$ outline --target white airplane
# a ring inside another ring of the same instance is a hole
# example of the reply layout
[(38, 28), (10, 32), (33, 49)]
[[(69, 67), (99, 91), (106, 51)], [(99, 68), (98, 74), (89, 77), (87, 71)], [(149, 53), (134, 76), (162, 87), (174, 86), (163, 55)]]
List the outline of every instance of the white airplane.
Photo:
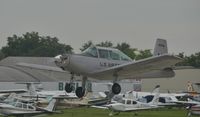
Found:
[(4, 100), (4, 99), (10, 95), (12, 93), (14, 93), (19, 94), (24, 93), (28, 91), (24, 89), (12, 89), (8, 90), (0, 90), (0, 101)]
[(53, 99), (51, 100), (46, 108), (44, 108), (33, 106), (33, 104), (28, 102), (24, 102), (24, 99), (23, 101), (17, 98), (10, 98), (4, 103), (0, 103), (0, 111), (1, 115), (6, 116), (10, 116), (10, 115), (18, 117), (27, 117), (43, 114), (48, 113), (52, 113), (56, 112), (54, 111), (55, 107), (56, 99)]
[(142, 102), (134, 100), (134, 99), (123, 98), (122, 102), (118, 102), (113, 104), (110, 104), (105, 107), (107, 107), (112, 111), (109, 115), (112, 115), (112, 112), (118, 112), (118, 113), (121, 112), (133, 111), (146, 110), (158, 108), (161, 106), (158, 106), (159, 94), (160, 96), (159, 91), (160, 86), (156, 86), (156, 88), (154, 90), (154, 95), (155, 93), (153, 100), (151, 102), (147, 103)]
[(175, 69), (174, 65), (182, 60), (178, 57), (173, 55), (169, 55), (168, 53), (167, 44), (166, 40), (161, 39), (157, 39), (156, 44), (154, 50), (154, 55), (155, 56), (144, 59), (136, 61), (134, 61), (123, 53), (117, 49), (94, 46), (90, 47), (80, 54), (69, 54), (59, 55), (55, 57), (55, 61), (56, 65), (65, 70), (69, 71), (71, 74), (71, 78), (70, 82), (66, 84), (65, 88), (66, 92), (71, 92), (73, 88), (72, 84), (74, 81), (74, 75), (81, 75), (82, 77), (82, 87), (78, 87), (75, 92), (76, 92), (77, 97), (83, 97), (85, 94), (85, 89), (86, 91), (85, 85), (88, 78), (89, 77), (100, 80), (113, 80), (113, 85), (111, 90), (112, 94), (119, 94), (121, 91), (121, 87), (118, 83), (119, 80), (124, 79), (131, 79), (138, 78), (136, 79), (149, 78), (169, 78), (174, 76), (175, 74), (173, 70)]
[[(160, 93), (158, 105), (161, 106), (166, 106), (170, 107), (177, 106), (181, 106), (176, 103), (174, 103), (178, 101), (178, 98), (180, 98), (188, 95), (184, 93)], [(151, 101), (153, 98), (155, 94), (156, 93), (150, 92), (144, 92), (132, 91), (128, 91), (130, 92), (125, 92), (127, 93), (123, 94), (124, 97), (131, 98), (135, 100), (139, 100), (143, 102), (147, 102), (147, 103)]]

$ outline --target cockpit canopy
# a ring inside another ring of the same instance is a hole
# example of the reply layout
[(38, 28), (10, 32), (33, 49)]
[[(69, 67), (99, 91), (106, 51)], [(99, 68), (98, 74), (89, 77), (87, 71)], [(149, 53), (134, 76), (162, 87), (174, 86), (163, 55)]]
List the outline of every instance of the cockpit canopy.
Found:
[(120, 60), (127, 61), (131, 61), (132, 59), (117, 49), (112, 48), (108, 48), (95, 46), (92, 46), (86, 49), (86, 50), (81, 53), (81, 55), (92, 57), (98, 58), (102, 58), (114, 60)]

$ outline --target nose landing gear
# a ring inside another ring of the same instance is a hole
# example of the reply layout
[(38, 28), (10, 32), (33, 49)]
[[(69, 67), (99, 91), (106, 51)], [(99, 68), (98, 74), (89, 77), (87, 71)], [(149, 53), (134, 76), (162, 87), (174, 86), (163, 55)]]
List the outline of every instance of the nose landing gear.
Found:
[(67, 93), (71, 93), (72, 92), (74, 88), (72, 84), (73, 83), (66, 83), (65, 86), (65, 90)]
[(66, 83), (65, 86), (65, 90), (67, 93), (71, 93), (74, 89), (73, 82), (74, 84), (74, 74), (72, 72), (71, 75), (70, 83)]

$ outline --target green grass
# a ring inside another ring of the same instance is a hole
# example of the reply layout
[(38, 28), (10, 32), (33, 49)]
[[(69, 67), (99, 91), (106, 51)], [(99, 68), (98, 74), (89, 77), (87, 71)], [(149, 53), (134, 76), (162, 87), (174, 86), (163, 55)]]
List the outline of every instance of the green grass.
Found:
[[(187, 110), (181, 109), (160, 109), (158, 110), (152, 110), (140, 111), (136, 113), (138, 114), (137, 116), (133, 115), (136, 114), (133, 112), (122, 112), (118, 115), (114, 115), (114, 117), (146, 117), (187, 117)], [(97, 109), (93, 108), (88, 108), (84, 107), (82, 108), (76, 108), (63, 110), (63, 112), (62, 114), (58, 114), (48, 115), (44, 117), (109, 117), (110, 110)], [(196, 116), (191, 116), (194, 117)]]
[[(113, 117), (187, 117), (187, 113), (188, 111), (184, 109), (180, 109), (176, 108), (178, 109), (167, 109), (149, 110), (141, 111), (137, 112), (137, 116), (136, 116), (134, 112), (122, 112), (118, 115), (111, 116)], [(108, 110), (92, 108), (82, 107), (81, 108), (77, 108), (61, 110), (64, 112), (60, 114), (53, 114), (42, 116), (43, 117), (110, 117), (109, 115), (110, 111)], [(200, 117), (198, 116), (190, 116), (193, 117)]]

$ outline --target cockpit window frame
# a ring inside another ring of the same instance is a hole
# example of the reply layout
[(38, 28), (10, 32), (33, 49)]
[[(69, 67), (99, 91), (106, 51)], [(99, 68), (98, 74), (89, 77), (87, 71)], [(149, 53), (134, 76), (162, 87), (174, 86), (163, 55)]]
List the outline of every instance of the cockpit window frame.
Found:
[[(97, 49), (98, 52), (99, 58), (103, 58), (103, 59), (110, 59), (110, 54), (109, 54), (109, 51), (105, 49)], [(102, 57), (105, 56), (100, 51), (104, 52), (103, 51), (106, 52), (106, 54), (105, 53), (106, 57)], [(107, 54), (107, 55), (106, 54)], [(103, 56), (102, 55), (103, 55)]]
[[(107, 48), (95, 46), (92, 46), (88, 48), (81, 53), (81, 55), (90, 57), (99, 58), (111, 60), (126, 61), (131, 61), (132, 59), (122, 52), (120, 50), (111, 48)], [(106, 51), (108, 55), (107, 55), (104, 57), (102, 56), (100, 51)], [(95, 54), (91, 54), (91, 50), (92, 50), (95, 49)], [(113, 56), (115, 55), (113, 54), (115, 54), (119, 57), (118, 58)]]
[[(99, 58), (98, 49), (94, 46), (92, 46), (88, 48), (81, 53), (81, 55), (87, 56), (90, 57)], [(93, 49), (97, 50), (96, 51), (96, 54), (95, 52), (96, 55), (94, 55), (90, 53), (92, 51), (89, 51)]]

